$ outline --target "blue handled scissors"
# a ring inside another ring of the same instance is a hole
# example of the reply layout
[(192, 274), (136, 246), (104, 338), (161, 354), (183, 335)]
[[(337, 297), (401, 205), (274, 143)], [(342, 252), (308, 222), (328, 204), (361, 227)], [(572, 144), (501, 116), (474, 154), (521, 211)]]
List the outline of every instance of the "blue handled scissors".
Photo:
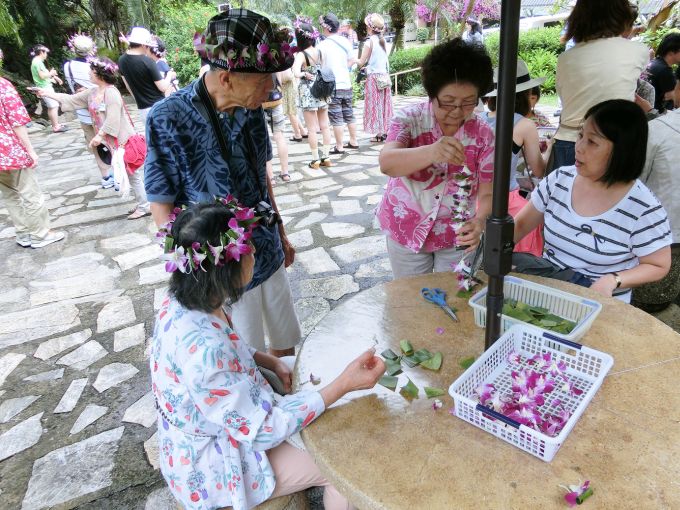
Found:
[(421, 288), (421, 295), (429, 302), (439, 306), (455, 321), (458, 322), (459, 320), (454, 311), (447, 305), (446, 300), (446, 293), (442, 289), (438, 288)]

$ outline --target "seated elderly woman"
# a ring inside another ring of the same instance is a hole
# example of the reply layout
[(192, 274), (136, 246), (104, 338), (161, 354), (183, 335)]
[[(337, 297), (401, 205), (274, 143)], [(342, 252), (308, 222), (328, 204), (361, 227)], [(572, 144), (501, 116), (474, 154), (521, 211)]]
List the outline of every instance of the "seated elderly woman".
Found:
[(267, 369), (276, 374), (288, 392), (291, 386), (290, 366), (281, 359), (252, 348), (240, 340), (222, 303), (237, 300), (252, 277), (254, 262), (254, 247), (248, 240), (252, 229), (258, 226), (252, 210), (241, 208), (232, 198), (214, 202), (195, 205), (183, 211), (175, 210), (168, 225), (160, 231), (166, 254), (166, 270), (172, 272), (168, 295), (163, 302), (156, 323), (150, 360), (153, 392), (159, 414), (158, 428), (161, 471), (177, 500), (187, 509), (199, 509), (231, 507), (235, 510), (251, 508), (270, 498), (288, 494), (313, 486), (325, 486), (324, 503), (327, 509), (353, 508), (322, 476), (308, 453), (284, 441), (308, 425), (330, 405), (350, 391), (373, 387), (385, 370), (384, 363), (369, 350), (350, 363), (339, 377), (319, 391), (306, 390), (277, 398), (260, 368)]
[(648, 129), (645, 115), (635, 103), (625, 100), (608, 100), (594, 106), (587, 112), (575, 146), (576, 154), (575, 166), (560, 168), (543, 180), (531, 196), (531, 200), (515, 218), (515, 241), (519, 241), (544, 220), (545, 249), (543, 259), (527, 254), (513, 254), (513, 263), (517, 271), (562, 279), (588, 286), (605, 296), (613, 296), (630, 303), (631, 288), (663, 278), (670, 269), (672, 236), (666, 212), (652, 192), (638, 179), (644, 168)]
[(493, 73), (491, 60), (482, 45), (467, 43), (458, 38), (434, 47), (423, 62), (422, 77), (428, 100), (409, 106), (397, 113), (391, 123), (386, 143), (379, 157), (381, 171), (390, 177), (384, 195), (376, 213), (382, 229), (387, 234), (387, 250), (395, 278), (449, 270), (463, 257), (463, 249), (470, 251), (477, 245), (491, 206), (491, 184), (493, 173), (494, 134), (492, 128), (473, 113), (479, 98), (493, 88)]

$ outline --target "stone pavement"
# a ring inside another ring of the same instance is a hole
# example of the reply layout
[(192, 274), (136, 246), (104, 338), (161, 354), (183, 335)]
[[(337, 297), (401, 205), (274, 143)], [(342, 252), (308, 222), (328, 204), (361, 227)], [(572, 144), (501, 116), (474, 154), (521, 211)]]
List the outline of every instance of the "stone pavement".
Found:
[[(40, 250), (23, 249), (15, 244), (6, 208), (0, 210), (0, 252), (2, 283), (0, 327), (0, 508), (30, 510), (46, 508), (121, 509), (175, 509), (157, 469), (156, 422), (146, 358), (155, 316), (168, 277), (159, 259), (160, 249), (152, 242), (154, 229), (149, 218), (129, 222), (124, 218), (133, 201), (122, 201), (113, 190), (101, 190), (93, 158), (85, 149), (81, 132), (75, 122), (70, 122), (70, 132), (52, 135), (36, 127), (30, 135), (41, 157), (39, 177), (55, 227), (67, 231), (67, 240)], [(360, 150), (334, 157), (335, 166), (315, 171), (305, 166), (310, 158), (307, 144), (290, 143), (292, 182), (276, 184), (275, 193), (289, 236), (298, 251), (295, 264), (289, 269), (297, 310), (306, 335), (324, 315), (353, 294), (391, 278), (383, 238), (374, 222), (372, 211), (379, 200), (386, 180), (376, 164), (380, 146), (368, 142), (369, 135), (360, 134)], [(419, 99), (399, 98), (399, 106)]]

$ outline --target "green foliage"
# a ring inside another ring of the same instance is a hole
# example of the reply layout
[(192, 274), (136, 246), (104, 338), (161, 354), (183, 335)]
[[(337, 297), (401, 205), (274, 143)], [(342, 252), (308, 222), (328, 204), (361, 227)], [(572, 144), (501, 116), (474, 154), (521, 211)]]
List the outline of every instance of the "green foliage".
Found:
[(364, 100), (365, 94), (365, 79), (358, 83), (356, 81), (356, 72), (352, 72), (351, 76), (353, 95), (353, 103), (356, 103), (358, 101)]
[(403, 95), (408, 96), (412, 96), (419, 97), (426, 96), (427, 94), (422, 84), (418, 83), (407, 89), (403, 94)]
[(426, 27), (421, 27), (417, 29), (416, 35), (416, 39), (422, 43), (423, 43), (428, 39), (429, 35), (429, 29)]
[[(401, 71), (420, 67), (425, 56), (429, 53), (431, 46), (425, 45), (401, 50), (394, 53), (389, 57), (390, 69), (390, 73), (395, 73)], [(421, 84), (421, 73), (417, 71), (398, 76), (398, 90), (402, 92), (408, 90), (417, 84)]]
[(663, 26), (654, 31), (646, 30), (642, 35), (643, 42), (648, 46), (655, 50), (661, 42), (661, 41), (668, 33), (675, 32), (680, 32), (679, 28), (671, 27), (667, 27)]
[(193, 37), (195, 32), (205, 30), (208, 19), (216, 14), (214, 6), (197, 1), (184, 3), (180, 6), (166, 5), (164, 14), (156, 32), (159, 37), (166, 43), (168, 63), (176, 72), (181, 85), (185, 85), (197, 77), (201, 65), (200, 60), (193, 47)]
[(541, 87), (544, 92), (555, 93), (556, 72), (557, 66), (557, 55), (543, 48), (538, 48), (527, 54), (519, 54), (526, 64), (532, 77), (547, 77)]

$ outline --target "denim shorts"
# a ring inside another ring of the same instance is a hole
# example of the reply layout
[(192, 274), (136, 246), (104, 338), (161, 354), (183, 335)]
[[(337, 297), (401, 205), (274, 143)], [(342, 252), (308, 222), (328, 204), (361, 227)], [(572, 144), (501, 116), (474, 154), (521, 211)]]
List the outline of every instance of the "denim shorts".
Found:
[(341, 90), (336, 90), (331, 102), (328, 107), (328, 112), (330, 124), (333, 126), (340, 126), (344, 124), (354, 123), (355, 121), (353, 114), (353, 107), (352, 105), (353, 93), (351, 89), (345, 89)]

